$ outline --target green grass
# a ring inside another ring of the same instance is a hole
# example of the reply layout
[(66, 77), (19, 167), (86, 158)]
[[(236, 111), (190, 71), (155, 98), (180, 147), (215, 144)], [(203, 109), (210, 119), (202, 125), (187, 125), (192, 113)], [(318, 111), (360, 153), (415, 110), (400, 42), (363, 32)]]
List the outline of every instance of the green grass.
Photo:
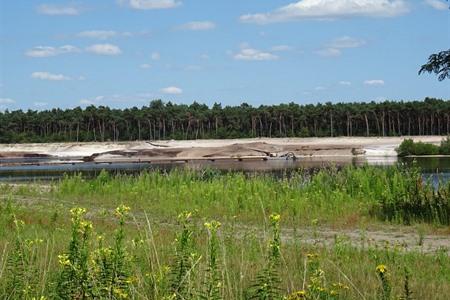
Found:
[[(337, 236), (330, 246), (308, 244), (295, 229), (313, 224), (358, 228), (366, 224), (430, 224), (437, 227), (444, 225), (448, 217), (441, 216), (448, 208), (449, 185), (443, 185), (435, 191), (429, 183), (421, 183), (418, 170), (396, 168), (351, 168), (323, 170), (316, 173), (301, 172), (280, 178), (268, 175), (220, 174), (211, 171), (201, 172), (178, 171), (144, 173), (138, 176), (111, 176), (104, 172), (94, 180), (85, 180), (81, 176), (69, 177), (48, 186), (31, 185), (23, 186), (1, 185), (0, 191), (4, 196), (0, 203), (0, 298), (11, 299), (87, 299), (120, 299), (125, 297), (139, 299), (247, 299), (275, 299), (279, 296), (301, 299), (303, 290), (310, 299), (381, 299), (405, 297), (405, 284), (411, 292), (413, 299), (445, 299), (450, 292), (450, 259), (445, 249), (432, 253), (409, 251), (397, 246), (381, 247), (372, 246), (356, 247), (344, 236)], [(292, 239), (282, 242), (278, 234), (289, 228)], [(375, 268), (384, 264), (388, 269), (382, 278)], [(87, 207), (87, 213), (78, 210), (68, 213), (71, 207)], [(271, 212), (281, 213), (280, 221)], [(125, 206), (132, 207), (129, 214)]]
[[(279, 212), (289, 225), (300, 225), (311, 224), (311, 220), (318, 220), (321, 224), (340, 225), (354, 225), (358, 223), (373, 222), (374, 217), (382, 221), (410, 224), (416, 222), (423, 222), (446, 225), (450, 225), (450, 184), (442, 184), (436, 191), (430, 182), (423, 182), (419, 170), (415, 168), (408, 169), (399, 167), (380, 168), (366, 166), (361, 168), (347, 167), (341, 170), (333, 169), (320, 170), (316, 173), (298, 172), (280, 178), (269, 175), (247, 175), (236, 173), (221, 174), (210, 171), (203, 172), (183, 171), (177, 170), (169, 173), (159, 172), (150, 172), (135, 176), (111, 176), (103, 171), (95, 180), (85, 180), (81, 176), (67, 177), (52, 187), (50, 191), (44, 194), (59, 203), (66, 202), (96, 209), (113, 209), (123, 203), (135, 210), (144, 210), (153, 217), (163, 220), (169, 220), (183, 211), (195, 211), (204, 217), (226, 221), (234, 219), (247, 223), (261, 224), (270, 212)], [(26, 195), (28, 191), (21, 191)]]

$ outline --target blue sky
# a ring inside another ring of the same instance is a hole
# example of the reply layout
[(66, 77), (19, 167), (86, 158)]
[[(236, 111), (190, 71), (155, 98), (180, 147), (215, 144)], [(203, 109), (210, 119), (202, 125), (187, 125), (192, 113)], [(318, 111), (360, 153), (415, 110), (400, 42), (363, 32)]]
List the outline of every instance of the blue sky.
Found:
[(94, 0), (66, 1), (36, 0), (18, 1), (0, 0), (0, 109), (46, 109), (56, 107), (66, 108), (93, 104), (126, 107), (147, 105), (153, 98), (180, 103), (202, 102), (210, 105), (216, 101), (226, 105), (236, 105), (245, 102), (255, 105), (285, 102), (307, 103), (349, 101), (411, 100), (422, 99), (427, 96), (450, 99), (450, 81), (438, 82), (434, 75), (417, 76), (417, 71), (431, 53), (450, 48), (450, 13), (447, 2), (440, 0), (236, 0)]

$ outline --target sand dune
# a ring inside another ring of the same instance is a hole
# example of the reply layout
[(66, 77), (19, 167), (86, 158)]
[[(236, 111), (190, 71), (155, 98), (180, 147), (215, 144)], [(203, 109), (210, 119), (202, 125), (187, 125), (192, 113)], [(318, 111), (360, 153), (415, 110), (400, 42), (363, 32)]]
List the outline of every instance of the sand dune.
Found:
[(0, 158), (37, 157), (79, 157), (94, 160), (102, 158), (122, 156), (127, 157), (178, 158), (200, 158), (258, 156), (279, 157), (291, 153), (297, 156), (320, 157), (335, 156), (359, 156), (374, 157), (381, 156), (392, 157), (396, 156), (395, 148), (406, 138), (412, 138), (416, 140), (431, 143), (438, 143), (444, 138), (440, 136), (422, 136), (418, 137), (368, 137), (306, 138), (263, 138), (219, 140), (160, 141), (112, 142), (74, 143), (24, 144), (0, 144)]

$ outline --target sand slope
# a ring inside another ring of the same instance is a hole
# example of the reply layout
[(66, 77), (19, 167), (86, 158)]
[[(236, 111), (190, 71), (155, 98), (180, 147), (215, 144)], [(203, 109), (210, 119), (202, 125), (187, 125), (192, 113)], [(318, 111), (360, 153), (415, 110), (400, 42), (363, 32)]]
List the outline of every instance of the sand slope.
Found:
[(16, 144), (0, 144), (0, 157), (9, 158), (42, 156), (61, 157), (82, 157), (93, 160), (113, 156), (141, 157), (176, 158), (202, 158), (225, 157), (258, 156), (270, 156), (279, 157), (291, 153), (297, 156), (323, 157), (330, 156), (353, 156), (357, 155), (370, 157), (383, 156), (396, 156), (395, 148), (406, 138), (412, 138), (417, 141), (432, 143), (439, 143), (444, 138), (440, 136), (422, 136), (418, 137), (368, 137), (306, 138), (265, 138), (216, 140), (162, 141), (110, 142), (83, 143)]

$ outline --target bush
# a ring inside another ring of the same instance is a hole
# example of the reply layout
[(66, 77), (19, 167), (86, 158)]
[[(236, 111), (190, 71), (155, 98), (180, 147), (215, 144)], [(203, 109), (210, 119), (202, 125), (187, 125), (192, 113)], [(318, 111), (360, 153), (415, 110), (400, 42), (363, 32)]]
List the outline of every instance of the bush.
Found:
[(419, 142), (415, 142), (411, 139), (405, 139), (400, 145), (397, 149), (398, 156), (403, 157), (413, 155), (432, 155), (443, 154), (442, 151), (443, 145), (444, 143), (447, 150), (450, 154), (450, 142), (448, 141), (446, 145), (444, 140), (440, 146), (428, 143)]
[(411, 155), (413, 155), (414, 151), (415, 144), (413, 140), (411, 139), (405, 139), (396, 150), (398, 154), (398, 156), (403, 157)]
[(450, 137), (449, 135), (446, 139), (442, 140), (439, 151), (441, 155), (450, 155)]
[(435, 155), (439, 154), (439, 146), (434, 145), (432, 144), (420, 142), (417, 142), (415, 145), (414, 149), (415, 151), (414, 155)]

